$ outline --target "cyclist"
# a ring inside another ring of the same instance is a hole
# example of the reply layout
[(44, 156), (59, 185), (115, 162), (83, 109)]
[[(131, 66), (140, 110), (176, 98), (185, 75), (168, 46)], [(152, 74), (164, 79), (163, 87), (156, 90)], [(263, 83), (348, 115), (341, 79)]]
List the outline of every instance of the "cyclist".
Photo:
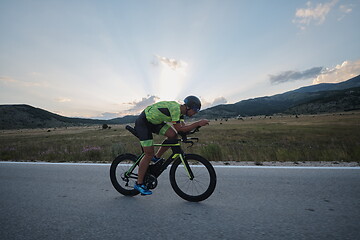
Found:
[(134, 189), (138, 190), (142, 195), (149, 195), (153, 193), (143, 184), (144, 177), (150, 162), (151, 161), (155, 162), (159, 160), (162, 155), (169, 147), (160, 147), (155, 155), (154, 152), (153, 138), (152, 133), (163, 135), (167, 137), (167, 139), (177, 139), (177, 132), (187, 132), (199, 126), (204, 126), (210, 123), (205, 119), (200, 120), (188, 125), (185, 124), (184, 119), (184, 115), (191, 117), (200, 111), (201, 107), (201, 101), (196, 96), (189, 96), (184, 99), (184, 104), (180, 104), (174, 101), (162, 101), (149, 106), (141, 113), (135, 122), (135, 130), (136, 130), (145, 154), (139, 164), (138, 177), (137, 181), (134, 186)]

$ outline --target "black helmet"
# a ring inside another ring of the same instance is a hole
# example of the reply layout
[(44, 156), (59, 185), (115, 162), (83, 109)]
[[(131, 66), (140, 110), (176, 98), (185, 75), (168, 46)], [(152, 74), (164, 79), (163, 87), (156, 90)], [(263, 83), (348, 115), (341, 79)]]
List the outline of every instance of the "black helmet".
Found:
[(201, 108), (201, 103), (200, 99), (195, 96), (187, 96), (184, 100), (184, 102), (188, 109), (192, 109), (196, 112), (199, 112)]

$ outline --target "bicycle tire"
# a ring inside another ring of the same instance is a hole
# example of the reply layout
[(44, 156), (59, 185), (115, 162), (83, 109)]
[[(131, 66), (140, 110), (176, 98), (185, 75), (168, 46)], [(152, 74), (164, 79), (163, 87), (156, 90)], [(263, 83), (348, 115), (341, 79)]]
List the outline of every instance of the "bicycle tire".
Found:
[(202, 201), (208, 198), (214, 192), (216, 185), (216, 173), (213, 167), (209, 161), (199, 155), (193, 154), (186, 154), (185, 159), (189, 164), (192, 171), (194, 175), (194, 179), (190, 180), (185, 168), (180, 167), (178, 166), (182, 166), (180, 158), (173, 163), (169, 174), (171, 185), (176, 194), (187, 201), (196, 202)]
[[(127, 196), (134, 196), (138, 194), (139, 194), (139, 192), (133, 188), (136, 180), (134, 179), (128, 179), (128, 183), (123, 179), (122, 178), (127, 170), (128, 170), (133, 163), (136, 162), (137, 158), (135, 155), (131, 154), (122, 154), (115, 158), (112, 163), (110, 169), (110, 176), (111, 182), (115, 189), (120, 193)], [(133, 171), (137, 171), (138, 167), (137, 168)], [(129, 186), (126, 186), (126, 182), (127, 184)]]

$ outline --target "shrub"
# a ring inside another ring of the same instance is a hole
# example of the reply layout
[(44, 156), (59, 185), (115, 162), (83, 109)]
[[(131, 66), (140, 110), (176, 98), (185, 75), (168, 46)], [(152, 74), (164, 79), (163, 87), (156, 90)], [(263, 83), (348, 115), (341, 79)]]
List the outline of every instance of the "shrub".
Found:
[(212, 144), (207, 145), (203, 147), (200, 151), (202, 156), (209, 160), (210, 161), (219, 161), (223, 160), (222, 157), (222, 151), (220, 146), (212, 143)]
[(112, 144), (111, 150), (112, 156), (114, 158), (121, 154), (124, 154), (126, 151), (124, 145), (120, 143), (116, 143)]
[(101, 159), (101, 147), (95, 146), (85, 146), (82, 151), (82, 155), (84, 155), (85, 161), (100, 161)]

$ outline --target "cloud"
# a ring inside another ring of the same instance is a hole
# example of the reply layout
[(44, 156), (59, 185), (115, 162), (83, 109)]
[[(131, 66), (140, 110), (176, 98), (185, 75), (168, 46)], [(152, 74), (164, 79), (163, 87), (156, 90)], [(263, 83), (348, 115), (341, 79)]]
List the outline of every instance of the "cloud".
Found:
[(355, 61), (346, 61), (331, 68), (317, 67), (312, 68), (304, 71), (285, 71), (277, 75), (269, 75), (269, 79), (272, 84), (278, 84), (287, 82), (292, 81), (309, 79), (313, 79), (313, 84), (326, 83), (336, 83), (348, 80), (359, 75), (360, 75), (360, 59)]
[(356, 61), (345, 61), (341, 64), (335, 66), (335, 67), (331, 68), (327, 68), (323, 69), (322, 73), (313, 80), (313, 84), (326, 83), (336, 83), (348, 80), (359, 75), (360, 75), (360, 59)]
[(204, 109), (216, 106), (216, 105), (225, 104), (228, 102), (226, 98), (221, 96), (221, 97), (216, 98), (213, 100), (209, 102), (206, 100), (202, 98), (201, 99), (202, 105), (202, 109)]
[(339, 10), (340, 8), (340, 11), (344, 13), (348, 13), (352, 12), (352, 5), (340, 5)]
[(222, 97), (219, 97), (214, 99), (212, 104), (213, 106), (221, 104), (226, 104), (227, 102), (226, 98)]
[(0, 76), (0, 81), (6, 84), (16, 83), (18, 81), (10, 77), (4, 76)]
[(148, 106), (154, 103), (158, 100), (159, 100), (159, 97), (155, 96), (148, 96), (143, 98), (139, 101), (135, 101), (128, 103), (126, 103), (132, 105), (132, 107), (131, 108), (126, 111), (129, 112), (133, 114), (136, 114), (140, 112), (146, 108)]
[(281, 74), (273, 75), (269, 75), (270, 81), (273, 84), (278, 84), (292, 81), (301, 80), (311, 79), (316, 77), (322, 73), (323, 67), (313, 67), (313, 68), (305, 70), (306, 71), (286, 71), (279, 73)]
[[(148, 96), (143, 98), (139, 101), (135, 101), (128, 103), (126, 103), (132, 105), (132, 107), (130, 109), (126, 110), (127, 114), (138, 114), (142, 111), (148, 106), (157, 102), (161, 98), (151, 95), (153, 96)], [(211, 107), (222, 104), (226, 104), (228, 102), (226, 98), (221, 96), (216, 98), (211, 101), (208, 101), (203, 98), (201, 98), (202, 108), (203, 109)]]
[(185, 61), (173, 59), (171, 58), (163, 57), (156, 55), (155, 54), (156, 59), (151, 63), (155, 66), (158, 66), (160, 62), (162, 64), (168, 67), (175, 71), (182, 70), (184, 70), (187, 66), (188, 65)]
[(104, 112), (103, 114), (102, 112), (100, 116), (93, 117), (96, 119), (106, 119), (104, 120), (113, 119), (119, 117), (120, 115), (119, 113), (111, 112)]
[(69, 98), (63, 97), (58, 97), (60, 98), (56, 98), (55, 101), (58, 102), (62, 103), (66, 102), (70, 102), (73, 101)]
[(320, 3), (313, 7), (311, 1), (307, 2), (307, 8), (303, 8), (297, 9), (295, 14), (295, 18), (292, 22), (296, 24), (303, 30), (305, 30), (307, 25), (308, 26), (313, 22), (314, 22), (319, 25), (323, 24), (326, 18), (326, 17), (333, 7), (337, 4), (338, 0), (332, 0), (332, 1), (325, 3)]
[(349, 4), (350, 5), (340, 5), (339, 8), (341, 15), (338, 19), (338, 21), (341, 21), (346, 15), (347, 14), (351, 13), (352, 11), (353, 5)]
[(45, 82), (38, 82), (24, 81), (15, 79), (11, 77), (5, 76), (0, 76), (0, 82), (2, 82), (7, 85), (17, 85), (23, 87), (46, 87), (49, 85)]

